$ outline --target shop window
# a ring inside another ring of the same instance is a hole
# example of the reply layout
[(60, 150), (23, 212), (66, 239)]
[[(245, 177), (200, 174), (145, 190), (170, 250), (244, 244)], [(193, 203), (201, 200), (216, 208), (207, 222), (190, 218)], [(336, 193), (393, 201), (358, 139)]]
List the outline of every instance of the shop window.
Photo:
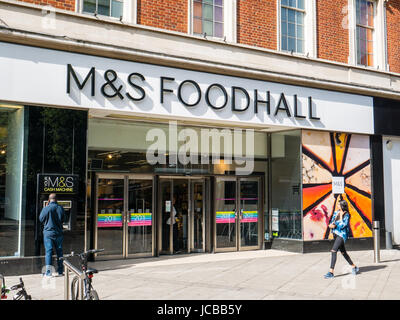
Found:
[[(40, 176), (53, 175), (52, 186), (60, 187), (65, 186), (65, 175), (72, 175), (76, 176), (74, 183), (74, 193), (70, 194), (55, 190), (59, 202), (68, 212), (68, 228), (64, 228), (64, 241), (63, 245), (64, 253), (73, 251), (78, 252), (83, 251), (85, 243), (85, 217), (86, 195), (86, 159), (87, 149), (86, 145), (87, 129), (87, 112), (85, 111), (55, 108), (26, 106), (25, 111), (26, 127), (28, 132), (25, 137), (25, 143), (27, 147), (26, 162), (26, 177), (24, 183), (26, 189), (24, 203), (25, 210), (24, 239), (24, 256), (35, 256), (44, 255), (42, 226), (38, 221), (38, 216), (44, 203), (48, 198), (48, 194), (36, 185)], [(62, 180), (57, 183), (57, 177)]]
[(115, 0), (83, 0), (83, 4), (82, 11), (84, 13), (90, 13), (117, 18), (121, 18), (123, 15), (123, 1)]
[(374, 26), (374, 18), (375, 6), (374, 1), (364, 0), (356, 0), (356, 26), (357, 64), (367, 66), (374, 66), (374, 35), (375, 31)]
[(23, 107), (14, 106), (0, 105), (0, 237), (1, 241), (0, 248), (0, 257), (16, 256), (20, 256), (21, 252), (21, 228), (22, 179), (23, 173), (22, 169), (23, 157), (24, 118)]
[(301, 159), (300, 155), (301, 133), (300, 129), (294, 131), (280, 132), (271, 134), (271, 228), (273, 237), (278, 238), (294, 239), (298, 240), (302, 239), (302, 224), (301, 201), (301, 187), (300, 189), (301, 178), (300, 163)]

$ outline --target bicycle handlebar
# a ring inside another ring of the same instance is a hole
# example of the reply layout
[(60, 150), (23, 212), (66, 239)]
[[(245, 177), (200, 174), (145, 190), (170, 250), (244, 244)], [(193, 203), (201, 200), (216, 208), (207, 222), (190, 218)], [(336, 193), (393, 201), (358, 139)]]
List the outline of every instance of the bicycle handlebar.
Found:
[(77, 254), (73, 252), (64, 256), (58, 259), (63, 260), (66, 258), (76, 256), (82, 257), (87, 255), (91, 253), (97, 253), (102, 252), (105, 250), (103, 249), (92, 249), (87, 251), (86, 251), (82, 253)]

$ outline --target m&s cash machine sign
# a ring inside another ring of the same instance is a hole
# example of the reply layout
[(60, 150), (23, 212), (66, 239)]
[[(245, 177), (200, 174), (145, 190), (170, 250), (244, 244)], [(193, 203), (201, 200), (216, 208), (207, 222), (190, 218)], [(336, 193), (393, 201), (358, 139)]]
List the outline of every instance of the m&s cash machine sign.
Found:
[(50, 193), (73, 194), (77, 192), (76, 187), (77, 189), (78, 183), (78, 175), (58, 174), (38, 174), (38, 183), (39, 193)]

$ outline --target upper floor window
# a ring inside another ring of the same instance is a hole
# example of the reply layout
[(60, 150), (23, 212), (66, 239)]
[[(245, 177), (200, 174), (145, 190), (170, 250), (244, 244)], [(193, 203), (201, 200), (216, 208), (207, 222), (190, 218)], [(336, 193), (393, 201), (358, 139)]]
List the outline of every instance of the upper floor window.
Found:
[(82, 11), (85, 13), (95, 13), (101, 15), (113, 17), (118, 18), (122, 17), (123, 13), (123, 1), (117, 0), (83, 0), (83, 7)]
[(305, 49), (305, 0), (281, 0), (281, 49), (287, 51), (291, 51), (299, 53), (304, 53)]
[(374, 66), (374, 1), (366, 0), (356, 0), (356, 35), (357, 57), (357, 64), (367, 66)]
[(216, 37), (220, 38), (224, 37), (224, 0), (193, 0), (193, 34), (204, 34), (207, 36)]

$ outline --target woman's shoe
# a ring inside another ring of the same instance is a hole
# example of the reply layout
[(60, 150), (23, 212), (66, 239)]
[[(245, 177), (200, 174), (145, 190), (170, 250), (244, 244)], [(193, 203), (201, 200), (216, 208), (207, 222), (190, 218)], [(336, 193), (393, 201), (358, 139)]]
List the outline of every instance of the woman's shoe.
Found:
[(334, 274), (330, 272), (329, 272), (323, 276), (325, 277), (323, 278), (327, 279), (334, 278)]
[(352, 274), (355, 275), (359, 273), (359, 268), (358, 267), (354, 267), (353, 269), (352, 267)]

